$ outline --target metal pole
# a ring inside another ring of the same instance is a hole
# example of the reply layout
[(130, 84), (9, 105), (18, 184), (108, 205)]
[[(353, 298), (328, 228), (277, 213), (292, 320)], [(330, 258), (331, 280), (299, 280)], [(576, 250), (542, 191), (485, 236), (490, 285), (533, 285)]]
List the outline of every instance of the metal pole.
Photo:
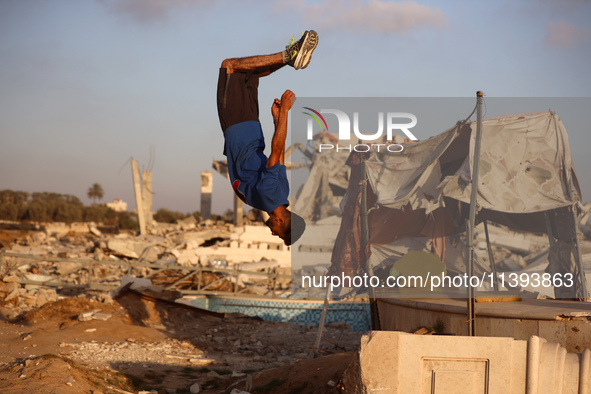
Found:
[(582, 301), (586, 301), (589, 296), (587, 289), (587, 283), (585, 273), (583, 266), (582, 252), (580, 242), (579, 219), (576, 212), (576, 207), (574, 204), (571, 207), (574, 225), (575, 227), (575, 263), (577, 267), (580, 285), (576, 287), (576, 292), (575, 297)]
[(133, 179), (135, 196), (138, 216), (138, 220), (140, 229), (140, 234), (145, 236), (146, 232), (146, 226), (145, 219), (144, 206), (142, 198), (142, 194), (140, 176), (138, 165), (137, 161), (131, 159), (132, 171), (132, 175)]
[[(360, 208), (361, 242), (361, 249), (360, 254), (365, 266), (365, 271), (369, 277), (373, 277), (373, 269), (370, 264), (366, 253), (369, 242), (368, 217), (367, 214), (367, 177), (365, 160), (362, 154), (360, 154), (360, 185), (361, 189)], [(379, 314), (376, 297), (375, 296), (375, 290), (371, 285), (368, 290), (370, 300), (371, 322), (372, 330), (380, 330)]]
[(551, 222), (547, 212), (545, 212), (544, 215), (549, 243), (550, 248), (552, 249), (555, 243), (555, 242), (553, 234)]
[[(579, 278), (578, 277), (580, 285), (575, 287), (575, 297), (582, 301), (586, 301), (589, 296), (587, 288), (587, 283), (583, 263), (580, 241), (581, 237), (580, 230), (580, 219), (577, 213), (577, 203), (573, 203), (570, 209), (572, 213), (575, 237), (574, 241), (575, 243), (575, 251), (574, 256)], [(569, 185), (571, 201), (580, 201), (581, 199), (576, 190), (573, 183), (572, 177), (569, 177)]]
[(211, 218), (212, 193), (213, 189), (213, 172), (209, 171), (201, 171), (201, 192), (200, 213), (202, 218), (206, 220)]
[[(483, 96), (482, 92), (477, 91), (477, 126), (474, 147), (474, 153), (471, 182), (471, 194), (469, 216), (469, 220), (467, 232), (467, 263), (466, 265), (468, 281), (469, 283), (473, 272), (473, 242), (472, 238), (475, 224), (478, 184), (479, 163), (482, 126), (482, 112)], [(474, 336), (474, 324), (475, 314), (473, 306), (474, 304), (474, 290), (468, 282), (468, 331), (470, 336)]]
[(240, 227), (244, 225), (243, 214), (244, 216), (244, 206), (242, 200), (236, 195), (234, 195), (234, 225), (238, 227)]
[(474, 325), (475, 313), (474, 309), (475, 305), (474, 300), (474, 289), (470, 286), (470, 282), (469, 278), (471, 277), (473, 269), (472, 265), (473, 257), (472, 241), (473, 233), (473, 228), (470, 223), (468, 218), (466, 221), (466, 238), (467, 246), (467, 255), (466, 268), (468, 280), (467, 287), (467, 314), (468, 336), (474, 336)]
[(492, 249), (489, 236), (487, 220), (484, 221), (484, 226), (488, 252), (490, 265), (494, 280), (493, 285), (494, 290), (497, 291), (499, 290), (498, 285), (498, 280), (496, 270), (496, 266)]
[(142, 182), (141, 183), (142, 195), (143, 211), (145, 218), (145, 222), (146, 226), (152, 225), (153, 218), (151, 210), (152, 204), (152, 175), (151, 171), (143, 171), (141, 175)]
[[(320, 344), (324, 327), (325, 320), (329, 303), (330, 287), (327, 287), (326, 294), (324, 300), (323, 307), (320, 320), (314, 347), (316, 349), (320, 348)], [(315, 352), (314, 349), (313, 352)]]

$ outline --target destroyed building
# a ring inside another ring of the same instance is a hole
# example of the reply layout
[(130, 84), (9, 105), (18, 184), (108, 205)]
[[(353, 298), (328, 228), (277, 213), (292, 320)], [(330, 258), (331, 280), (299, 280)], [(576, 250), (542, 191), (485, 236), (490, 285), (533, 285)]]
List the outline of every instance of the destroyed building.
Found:
[[(345, 154), (312, 159), (309, 181), (303, 185), (293, 204), (294, 210), (300, 209), (310, 224), (306, 236), (292, 250), (270, 235), (265, 226), (234, 226), (210, 221), (184, 220), (175, 225), (150, 223), (145, 234), (107, 235), (89, 224), (46, 225), (28, 238), (2, 250), (3, 278), (0, 295), (13, 304), (13, 316), (63, 298), (55, 289), (113, 290), (122, 286), (122, 280), (178, 291), (189, 296), (210, 292), (225, 303), (237, 302), (239, 295), (276, 297), (290, 292), (292, 259), (301, 259), (298, 270), (316, 270), (320, 276), (337, 269), (356, 274), (365, 273), (367, 260), (376, 275), (424, 275), (429, 269), (427, 254), (451, 276), (461, 277), (466, 271), (465, 221), (470, 200), (473, 123), (462, 123), (431, 139), (404, 145), (406, 153), (418, 160), (393, 160), (379, 153), (365, 156)], [(464, 351), (462, 336), (440, 341), (430, 334), (424, 338), (388, 333), (363, 337), (358, 357), (337, 382), (330, 379), (332, 385), (379, 387), (387, 382), (400, 392), (419, 385), (420, 375), (376, 374), (376, 362), (397, 366), (404, 360), (424, 363), (413, 369), (433, 377), (428, 383), (450, 388), (464, 378), (468, 383), (486, 381), (496, 388), (532, 388), (564, 380), (564, 388), (588, 385), (587, 368), (591, 311), (587, 305), (552, 298), (585, 298), (585, 271), (590, 245), (577, 231), (585, 232), (589, 213), (581, 199), (563, 125), (556, 114), (549, 112), (485, 119), (484, 142), (493, 129), (495, 138), (506, 141), (502, 134), (509, 129), (520, 150), (501, 157), (494, 148), (482, 151), (484, 189), (479, 197), (477, 226), (474, 233), (474, 275), (540, 273), (559, 264), (556, 273), (570, 273), (581, 282), (564, 294), (548, 286), (499, 286), (494, 279), (477, 290), (476, 333), (490, 338), (474, 338), (470, 351)], [(187, 364), (224, 362), (228, 365), (243, 365), (250, 356), (258, 367), (268, 362), (291, 365), (309, 356), (300, 346), (284, 352), (261, 350), (268, 346), (277, 347), (248, 330), (248, 338), (212, 326), (199, 338), (210, 350), (199, 354), (185, 345), (171, 355), (171, 344), (160, 341), (153, 346), (156, 357), (178, 359)], [(450, 298), (411, 300), (404, 291), (392, 298), (377, 293), (380, 329), (422, 333), (465, 334), (465, 302)], [(124, 343), (108, 346), (89, 342), (64, 344), (78, 359), (88, 362), (92, 353), (105, 360), (127, 348), (143, 355), (149, 352), (131, 337)], [(92, 309), (76, 316), (79, 323), (111, 320), (116, 315)], [(390, 360), (365, 356), (375, 348), (383, 348), (384, 342), (401, 344)], [(369, 258), (359, 253), (361, 218), (367, 213)], [(437, 349), (434, 361), (411, 357), (409, 349)], [(507, 371), (481, 362), (488, 357), (512, 368), (511, 381), (500, 379)], [(311, 339), (316, 332), (317, 318), (302, 327)], [(348, 330), (335, 331), (338, 321), (331, 321), (326, 329), (342, 339)], [(441, 364), (439, 358), (461, 357), (464, 364)], [(155, 326), (161, 330), (173, 330), (174, 322), (162, 320)], [(568, 365), (582, 374), (562, 373), (559, 365)], [(367, 293), (347, 292), (338, 295), (377, 298)], [(361, 205), (361, 186), (366, 186), (366, 206)], [(265, 309), (280, 309), (279, 305), (259, 306), (260, 317)], [(488, 349), (500, 345), (504, 350), (492, 355)], [(500, 302), (483, 301), (505, 293)], [(525, 299), (527, 294), (546, 303), (541, 304)], [(520, 130), (527, 130), (521, 141), (514, 136)], [(549, 362), (545, 355), (553, 352), (559, 356)], [(247, 378), (236, 375), (236, 381), (244, 385)], [(238, 349), (231, 355), (226, 347), (230, 344)], [(352, 339), (344, 349), (356, 350)], [(222, 298), (222, 294), (233, 295), (234, 301)], [(227, 352), (213, 356), (218, 347)], [(107, 296), (95, 300), (108, 303)], [(325, 134), (316, 141), (331, 139)], [(507, 306), (510, 297), (515, 305)]]

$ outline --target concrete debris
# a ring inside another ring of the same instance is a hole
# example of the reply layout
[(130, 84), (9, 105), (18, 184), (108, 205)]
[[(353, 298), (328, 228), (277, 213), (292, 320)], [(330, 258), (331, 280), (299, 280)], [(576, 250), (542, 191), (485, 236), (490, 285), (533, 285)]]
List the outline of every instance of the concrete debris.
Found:
[(497, 267), (499, 271), (518, 271), (522, 269), (526, 268), (527, 265), (523, 257), (515, 254), (508, 257), (499, 262)]
[[(585, 393), (591, 386), (590, 365), (587, 361), (591, 355), (587, 348), (582, 355), (569, 353), (561, 346), (533, 335), (527, 341), (500, 337), (418, 336), (400, 332), (374, 331), (361, 338), (361, 345), (355, 360), (341, 378), (347, 392), (364, 393), (387, 392), (392, 394), (423, 393), (491, 392), (506, 393), (528, 392), (535, 393)], [(420, 365), (422, 368), (408, 368), (409, 365)]]
[(56, 263), (56, 271), (58, 275), (65, 275), (71, 272), (75, 271), (81, 267), (81, 263), (67, 262), (59, 262), (61, 263)]
[(21, 280), (17, 277), (19, 276), (10, 275), (6, 275), (8, 276), (4, 276), (2, 280), (5, 283), (19, 283), (20, 281)]
[(101, 237), (102, 235), (101, 231), (99, 230), (98, 229), (93, 223), (89, 224), (89, 232), (98, 237)]
[[(212, 379), (221, 380), (244, 377), (245, 373), (240, 371), (295, 364), (298, 360), (305, 359), (307, 347), (317, 330), (316, 325), (301, 326), (293, 324), (253, 321), (250, 325), (240, 321), (230, 322), (195, 332), (185, 340), (172, 338), (156, 341), (136, 340), (132, 338), (118, 342), (77, 341), (60, 345), (72, 360), (101, 365), (114, 365), (122, 363), (156, 363), (164, 365), (180, 365), (211, 368), (204, 376), (203, 383)], [(339, 344), (345, 352), (356, 351), (361, 334), (342, 328), (327, 327), (324, 336)], [(229, 372), (221, 375), (218, 369), (212, 369), (212, 365), (222, 366)], [(203, 347), (195, 348), (194, 343), (201, 343)], [(325, 347), (331, 349), (335, 345), (328, 343)], [(242, 339), (242, 343), (235, 345), (238, 339)], [(293, 338), (293, 341), (285, 341), (285, 338)], [(101, 334), (100, 329), (96, 331), (97, 336)]]
[[(134, 262), (168, 266), (235, 268), (247, 263), (243, 270), (267, 272), (284, 267), (288, 273), (291, 259), (290, 248), (284, 245), (281, 239), (273, 236), (268, 228), (261, 223), (237, 228), (230, 224), (207, 221), (199, 223), (193, 217), (174, 224), (153, 223), (147, 236), (124, 232), (101, 231), (96, 223), (54, 223), (38, 226), (38, 231), (7, 246), (3, 251), (36, 257), (34, 261), (21, 257), (5, 256), (0, 277), (0, 300), (10, 301), (21, 306), (20, 298), (27, 298), (26, 304), (44, 303), (56, 299), (57, 295), (40, 293), (35, 302), (30, 297), (41, 287), (84, 286), (94, 281), (113, 288), (127, 284), (121, 281), (124, 276), (142, 278), (158, 271), (154, 267), (96, 264), (89, 273), (88, 264), (93, 261), (110, 262)], [(250, 280), (262, 280), (256, 276), (239, 277), (238, 284), (243, 287)], [(289, 280), (282, 280), (277, 283), (278, 288), (289, 287)], [(20, 290), (21, 284), (25, 284), (25, 288)], [(151, 287), (150, 282), (143, 287)]]
[[(499, 226), (489, 225), (489, 238), (491, 245), (507, 249), (514, 253), (525, 254), (529, 254), (534, 252), (538, 252), (548, 247), (548, 237), (529, 233), (515, 232)], [(478, 231), (476, 239), (479, 241), (478, 245), (480, 249), (486, 249), (486, 235), (484, 231)]]
[(17, 287), (19, 287), (16, 283), (12, 282), (7, 283), (1, 282), (0, 283), (0, 297), (2, 293), (3, 294), (9, 294), (13, 292)]
[(177, 224), (180, 225), (183, 230), (187, 230), (195, 228), (197, 224), (197, 221), (195, 217), (191, 215), (187, 219), (177, 220)]
[(118, 289), (114, 291), (114, 294), (118, 294), (120, 289), (124, 287), (129, 283), (131, 283), (130, 289), (131, 288), (135, 290), (140, 290), (154, 287), (151, 280), (147, 278), (141, 278), (129, 276), (123, 276), (121, 279), (121, 283)]
[(93, 320), (101, 320), (105, 321), (109, 319), (112, 315), (111, 314), (103, 313), (94, 313), (92, 317)]
[(418, 335), (429, 335), (433, 333), (433, 331), (428, 329), (424, 327), (422, 327), (417, 330), (413, 332), (413, 334)]
[(93, 320), (95, 313), (99, 312), (101, 310), (92, 310), (94, 311), (90, 311), (84, 312), (78, 315), (78, 321), (84, 322)]

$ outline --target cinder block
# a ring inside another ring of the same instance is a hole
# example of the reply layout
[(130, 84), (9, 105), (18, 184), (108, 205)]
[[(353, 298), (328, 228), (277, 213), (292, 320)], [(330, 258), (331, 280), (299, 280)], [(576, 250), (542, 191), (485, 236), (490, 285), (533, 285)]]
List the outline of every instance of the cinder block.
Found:
[(364, 393), (418, 394), (427, 393), (437, 394), (468, 393), (511, 393), (546, 394), (571, 393), (586, 393), (591, 384), (591, 353), (587, 348), (580, 357), (567, 353), (566, 349), (555, 343), (550, 343), (534, 335), (527, 341), (504, 338), (454, 336), (416, 335), (399, 332), (374, 331), (362, 337), (357, 359), (345, 372), (343, 380), (347, 392)]

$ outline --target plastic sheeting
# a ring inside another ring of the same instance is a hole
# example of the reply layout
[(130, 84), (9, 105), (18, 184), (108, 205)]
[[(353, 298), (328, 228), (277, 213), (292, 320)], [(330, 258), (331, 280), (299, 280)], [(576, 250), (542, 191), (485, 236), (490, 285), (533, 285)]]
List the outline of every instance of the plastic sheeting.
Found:
[[(486, 209), (508, 213), (529, 213), (546, 211), (571, 205), (580, 199), (580, 193), (570, 152), (566, 130), (558, 115), (549, 112), (511, 115), (483, 120), (479, 175), (478, 200), (479, 209)], [(444, 196), (469, 204), (471, 189), (471, 172), (473, 164), (476, 122), (457, 126), (437, 136), (424, 141), (406, 145), (403, 152), (397, 155), (374, 153), (366, 163), (368, 176), (373, 190), (377, 197), (377, 204), (388, 208), (401, 209), (409, 204), (412, 209), (425, 209), (427, 214), (444, 205)], [(573, 196), (569, 186), (571, 180), (579, 196)]]

